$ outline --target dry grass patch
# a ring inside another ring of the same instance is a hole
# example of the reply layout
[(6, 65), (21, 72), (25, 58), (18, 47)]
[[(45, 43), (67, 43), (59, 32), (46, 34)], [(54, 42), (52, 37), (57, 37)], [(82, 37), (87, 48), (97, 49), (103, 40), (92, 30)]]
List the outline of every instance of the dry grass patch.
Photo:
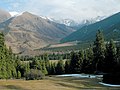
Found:
[(54, 76), (50, 77), (47, 76), (44, 80), (28, 80), (30, 81), (23, 80), (0, 80), (0, 90), (87, 90), (85, 89), (90, 90), (114, 90), (112, 89), (119, 90), (120, 88), (118, 87), (107, 87), (99, 84), (97, 79), (84, 79), (80, 78), (68, 77), (62, 77), (64, 78)]
[(54, 82), (56, 81), (48, 80), (33, 80), (29, 81), (21, 80), (0, 80), (0, 90), (73, 90), (73, 89), (65, 87), (56, 83)]

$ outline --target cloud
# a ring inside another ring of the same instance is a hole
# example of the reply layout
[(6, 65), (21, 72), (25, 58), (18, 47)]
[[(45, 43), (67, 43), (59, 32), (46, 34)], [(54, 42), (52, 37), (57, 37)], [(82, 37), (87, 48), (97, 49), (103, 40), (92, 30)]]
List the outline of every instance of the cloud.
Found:
[(10, 2), (8, 3), (11, 3), (11, 8), (13, 8), (13, 10), (24, 12), (22, 11), (28, 11), (38, 15), (42, 15), (51, 17), (59, 19), (60, 18), (70, 18), (76, 20), (80, 20), (84, 19), (91, 18), (99, 16), (106, 16), (119, 12), (120, 8), (120, 0), (16, 0), (16, 2), (13, 0), (6, 0)]

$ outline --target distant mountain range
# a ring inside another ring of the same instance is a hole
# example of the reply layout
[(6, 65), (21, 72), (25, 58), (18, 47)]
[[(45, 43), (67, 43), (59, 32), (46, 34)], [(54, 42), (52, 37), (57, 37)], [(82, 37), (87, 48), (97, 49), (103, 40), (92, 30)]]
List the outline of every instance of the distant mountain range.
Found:
[[(63, 24), (72, 28), (76, 30), (77, 30), (83, 27), (84, 26), (95, 23), (104, 19), (106, 17), (104, 16), (98, 16), (94, 18), (93, 18), (80, 21), (75, 21), (71, 19), (61, 19), (59, 20), (51, 18), (47, 18), (50, 20), (57, 23)], [(48, 17), (44, 17), (42, 18), (46, 18)]]
[(107, 18), (98, 16), (98, 17), (92, 19), (80, 21), (81, 22), (75, 22), (74, 20), (68, 19), (58, 20), (51, 18), (42, 16), (38, 16), (30, 13), (28, 12), (23, 12), (25, 13), (15, 15), (13, 12), (14, 15), (11, 16), (9, 12), (2, 10), (0, 10), (0, 31), (4, 32), (5, 34), (5, 40), (8, 47), (10, 46), (13, 50), (14, 53), (25, 52), (27, 51), (28, 52), (32, 50), (41, 48), (51, 45), (49, 44), (54, 44), (62, 42), (81, 41), (93, 41), (95, 38), (96, 33), (98, 29), (102, 30), (105, 36), (106, 40), (110, 40), (111, 38), (115, 40), (120, 40), (120, 13), (118, 13)]
[(104, 35), (106, 40), (114, 39), (115, 40), (120, 40), (120, 13), (116, 13), (118, 14), (115, 14), (109, 17), (97, 22), (92, 24), (86, 25), (75, 32), (74, 32), (68, 36), (62, 39), (61, 42), (65, 42), (78, 41), (93, 41), (95, 38), (96, 33), (98, 30), (98, 29), (103, 31)]
[(0, 24), (0, 30), (4, 32), (6, 34), (5, 37), (6, 42), (7, 46), (11, 46), (13, 50), (15, 53), (22, 52), (28, 50), (32, 50), (44, 47), (50, 44), (54, 44), (57, 43), (63, 38), (67, 36), (73, 32), (75, 30), (69, 27), (62, 24), (59, 24), (51, 21), (47, 19), (44, 19), (38, 16), (32, 14), (28, 12), (25, 12), (21, 15), (20, 15), (13, 17), (10, 18)]

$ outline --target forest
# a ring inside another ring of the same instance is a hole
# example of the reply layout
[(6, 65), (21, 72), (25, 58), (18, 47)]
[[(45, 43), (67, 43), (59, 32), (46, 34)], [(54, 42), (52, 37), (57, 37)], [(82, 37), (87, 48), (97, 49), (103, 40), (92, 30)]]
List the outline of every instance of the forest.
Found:
[[(106, 41), (104, 40), (104, 36), (101, 30), (98, 30), (97, 34), (96, 32), (96, 38), (93, 45), (92, 43), (88, 48), (77, 51), (73, 50), (72, 52), (65, 54), (55, 54), (49, 55), (46, 53), (42, 55), (38, 56), (30, 57), (19, 56), (19, 55), (13, 53), (11, 47), (7, 48), (7, 47), (5, 44), (4, 34), (2, 33), (0, 33), (0, 79), (19, 79), (24, 78), (27, 80), (43, 79), (45, 75), (51, 75), (70, 74), (78, 74), (82, 73), (89, 74), (103, 74), (103, 82), (110, 83), (120, 84), (120, 42), (115, 41), (111, 39), (110, 41)], [(52, 60), (60, 60), (57, 62), (49, 62)]]

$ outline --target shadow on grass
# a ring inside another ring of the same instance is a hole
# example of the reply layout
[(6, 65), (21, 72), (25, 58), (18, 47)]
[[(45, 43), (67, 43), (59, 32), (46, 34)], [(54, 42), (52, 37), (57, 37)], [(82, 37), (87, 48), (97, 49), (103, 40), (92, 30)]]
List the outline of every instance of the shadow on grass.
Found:
[(26, 90), (18, 86), (10, 85), (5, 85), (7, 86), (3, 86), (8, 89), (11, 89), (14, 90), (12, 89), (17, 90)]
[(83, 89), (88, 90), (97, 90), (95, 89), (100, 90), (103, 88), (98, 87), (94, 87), (87, 85), (83, 87), (84, 86), (75, 86), (70, 84), (69, 86), (69, 84), (61, 83), (55, 83), (60, 85), (64, 87), (66, 87), (73, 88), (79, 90), (79, 89), (82, 90), (80, 89), (85, 90)]
[(79, 85), (78, 87), (76, 86), (68, 85), (64, 83), (55, 83), (60, 85), (62, 85), (60, 86), (66, 87), (78, 89), (80, 89)]

